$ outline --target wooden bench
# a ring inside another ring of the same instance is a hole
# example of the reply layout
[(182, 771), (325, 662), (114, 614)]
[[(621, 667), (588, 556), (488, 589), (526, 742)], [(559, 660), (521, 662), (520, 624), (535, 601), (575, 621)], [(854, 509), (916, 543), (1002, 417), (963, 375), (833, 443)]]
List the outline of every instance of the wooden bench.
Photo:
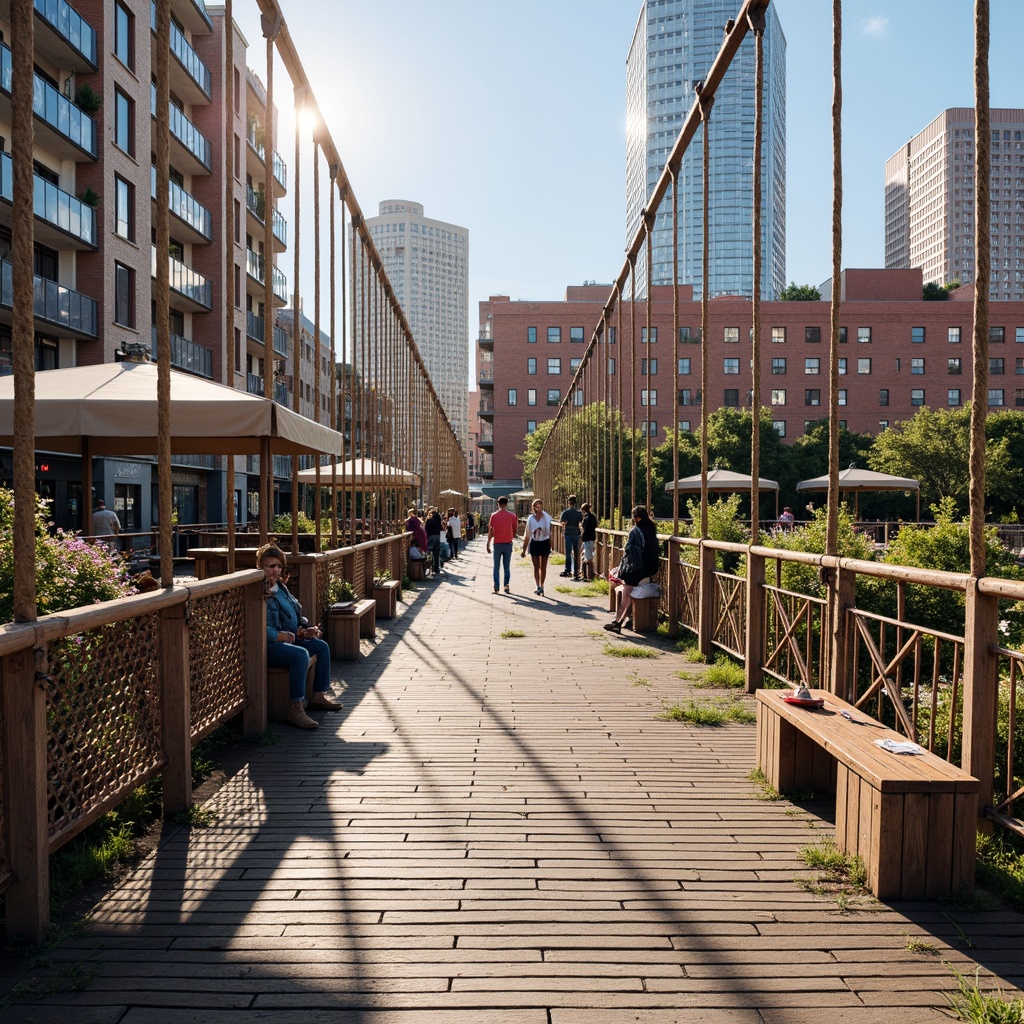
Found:
[[(658, 625), (659, 597), (649, 597), (631, 601), (630, 612), (632, 618), (634, 630), (638, 632), (653, 632)], [(616, 586), (609, 589), (609, 610), (617, 617), (621, 608), (622, 586)]]
[[(904, 756), (884, 750), (874, 741), (887, 738), (902, 742), (907, 739), (824, 690), (810, 691), (813, 697), (826, 699), (822, 708), (791, 705), (782, 698), (791, 691), (757, 690), (757, 761), (769, 784), (782, 792), (810, 790), (836, 793), (836, 844), (841, 853), (862, 858), (867, 870), (869, 888), (881, 900), (933, 898), (956, 895), (973, 889), (979, 782), (959, 768), (926, 751)], [(845, 709), (854, 721), (841, 716)]]
[(425, 571), (426, 559), (412, 560), (414, 559), (407, 559), (407, 570), (408, 578), (412, 581), (423, 581), (425, 577)]
[(360, 637), (374, 638), (376, 629), (376, 601), (367, 599), (356, 601), (351, 611), (328, 611), (326, 616), (327, 626), (327, 634), (326, 639), (330, 647), (332, 658), (339, 660), (358, 660), (361, 655), (360, 644)]
[[(268, 717), (270, 721), (281, 722), (286, 721), (289, 709), (290, 697), (290, 675), (288, 667), (267, 666), (267, 687)], [(317, 655), (311, 655), (309, 666), (306, 678), (306, 703), (312, 699), (314, 678), (314, 671), (317, 661)]]
[(373, 587), (373, 593), (376, 604), (376, 617), (380, 619), (389, 619), (395, 617), (397, 610), (397, 599), (400, 588), (400, 582), (396, 580), (388, 580), (381, 582), (375, 583)]

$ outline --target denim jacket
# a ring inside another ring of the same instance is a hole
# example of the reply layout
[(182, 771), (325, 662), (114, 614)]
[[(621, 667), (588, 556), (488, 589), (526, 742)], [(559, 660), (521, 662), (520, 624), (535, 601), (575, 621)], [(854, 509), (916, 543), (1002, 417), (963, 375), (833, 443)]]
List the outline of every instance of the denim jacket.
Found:
[(267, 642), (271, 643), (276, 642), (278, 633), (283, 632), (295, 633), (306, 621), (302, 615), (300, 603), (287, 589), (284, 585), (279, 583), (276, 592), (269, 597), (266, 604)]

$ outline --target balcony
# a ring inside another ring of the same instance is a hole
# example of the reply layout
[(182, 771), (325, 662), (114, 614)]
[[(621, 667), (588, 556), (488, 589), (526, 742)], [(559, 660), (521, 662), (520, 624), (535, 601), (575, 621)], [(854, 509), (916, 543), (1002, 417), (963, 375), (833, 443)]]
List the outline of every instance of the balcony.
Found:
[(478, 345), (481, 350), (489, 351), (493, 351), (494, 340), (490, 330), (482, 330), (478, 337)]
[(494, 376), (493, 356), (491, 359), (481, 358), (478, 367), (478, 383), (482, 386), (493, 390)]
[[(246, 135), (248, 146), (247, 170), (255, 180), (259, 181), (264, 179), (265, 154), (265, 141), (263, 125), (252, 116), (248, 122)], [(287, 172), (285, 163), (280, 154), (275, 151), (273, 155), (272, 170), (275, 180), (280, 188), (280, 193), (275, 188), (275, 194), (284, 195), (287, 191)]]
[(494, 417), (494, 396), (493, 391), (481, 393), (478, 412), (481, 417)]
[(251, 373), (247, 373), (247, 393), (264, 396), (264, 378), (260, 376)]
[[(33, 206), (36, 219), (34, 239), (60, 251), (73, 251), (94, 250), (97, 246), (97, 225), (96, 210), (38, 175), (34, 175), (33, 192)], [(0, 224), (8, 228), (12, 227), (12, 216), (7, 204), (13, 203), (13, 173), (11, 156), (0, 152), (0, 205)]]
[(213, 30), (212, 23), (205, 6), (204, 0), (171, 0), (171, 12), (192, 35), (209, 35)]
[[(212, 282), (175, 257), (168, 254), (170, 287), (180, 300), (184, 300), (182, 304), (187, 311), (196, 312), (209, 312), (212, 307)], [(151, 270), (153, 278), (156, 279), (157, 263), (157, 253), (156, 246), (152, 246)]]
[[(98, 337), (97, 302), (90, 297), (37, 275), (34, 280), (33, 311), (37, 329), (44, 333), (53, 334), (56, 327), (59, 336), (92, 340)], [(13, 309), (13, 272), (11, 264), (5, 260), (0, 262), (0, 308), (5, 314)], [(10, 316), (0, 316), (0, 322), (10, 323)]]
[[(170, 64), (170, 89), (188, 103), (210, 103), (212, 95), (212, 78), (209, 70), (172, 19), (170, 26), (170, 52), (176, 59)], [(154, 35), (157, 30), (157, 9), (156, 0), (151, 0), (151, 28)]]
[[(265, 217), (266, 197), (263, 191), (247, 186), (247, 210), (258, 222), (261, 226), (265, 226)], [(280, 244), (275, 246), (275, 251), (284, 251), (287, 247), (287, 235), (286, 222), (279, 210), (275, 208), (273, 212), (273, 219), (272, 232), (275, 239)]]
[[(207, 348), (179, 335), (172, 334), (170, 338), (171, 356), (172, 367), (209, 379), (213, 380), (212, 359), (213, 352)], [(156, 326), (152, 327), (151, 343), (153, 359), (156, 360), (158, 343)]]
[[(200, 174), (209, 174), (212, 170), (212, 148), (210, 142), (185, 115), (178, 107), (170, 103), (171, 162), (187, 173)], [(151, 115), (155, 119), (157, 106), (156, 86), (151, 84)]]
[[(265, 264), (264, 256), (248, 248), (246, 266), (248, 276), (259, 284), (265, 286), (264, 268)], [(279, 268), (271, 263), (272, 281), (272, 294), (283, 303), (287, 303), (287, 281), (285, 276)]]
[[(79, 68), (83, 60), (93, 70), (97, 70), (97, 39), (95, 29), (65, 0), (34, 0), (35, 22), (34, 49), (58, 68)], [(1, 5), (5, 17), (9, 18), (10, 2)]]
[[(174, 233), (185, 241), (195, 244), (208, 244), (212, 238), (212, 214), (186, 191), (174, 182), (169, 181), (169, 208), (176, 221), (176, 229)], [(155, 201), (157, 188), (156, 168), (151, 165), (151, 196)]]
[(487, 451), (481, 454), (478, 466), (478, 472), (481, 479), (493, 479), (493, 455)]
[[(251, 311), (247, 311), (246, 320), (247, 325), (246, 329), (247, 337), (259, 343), (264, 344), (265, 319)], [(273, 326), (273, 350), (276, 356), (287, 357), (287, 334), (281, 327)]]
[[(80, 161), (85, 157), (95, 159), (97, 155), (96, 121), (36, 73), (33, 78), (33, 112), (36, 119), (35, 128), (37, 144), (65, 160)], [(10, 47), (0, 43), (0, 119), (11, 123), (13, 114), (10, 98), (12, 74), (12, 59)]]

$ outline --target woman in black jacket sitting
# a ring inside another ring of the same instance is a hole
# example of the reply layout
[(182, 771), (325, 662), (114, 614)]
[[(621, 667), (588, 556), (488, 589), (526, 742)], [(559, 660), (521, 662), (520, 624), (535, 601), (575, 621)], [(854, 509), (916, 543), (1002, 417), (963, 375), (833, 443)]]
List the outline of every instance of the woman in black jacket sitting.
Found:
[(646, 506), (638, 505), (632, 511), (634, 525), (628, 537), (617, 574), (622, 581), (622, 597), (621, 606), (615, 618), (604, 626), (606, 630), (619, 633), (630, 609), (632, 591), (641, 581), (658, 573), (660, 566), (660, 553), (656, 525), (651, 519)]

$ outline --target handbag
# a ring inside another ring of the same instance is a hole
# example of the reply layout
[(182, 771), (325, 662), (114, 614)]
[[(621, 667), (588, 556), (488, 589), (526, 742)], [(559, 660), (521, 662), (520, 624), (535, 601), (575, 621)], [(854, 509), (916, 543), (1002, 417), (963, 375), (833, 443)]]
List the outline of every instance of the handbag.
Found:
[(622, 584), (622, 580), (618, 573), (619, 573), (620, 566), (618, 565), (609, 569), (607, 576), (608, 582), (617, 585)]

